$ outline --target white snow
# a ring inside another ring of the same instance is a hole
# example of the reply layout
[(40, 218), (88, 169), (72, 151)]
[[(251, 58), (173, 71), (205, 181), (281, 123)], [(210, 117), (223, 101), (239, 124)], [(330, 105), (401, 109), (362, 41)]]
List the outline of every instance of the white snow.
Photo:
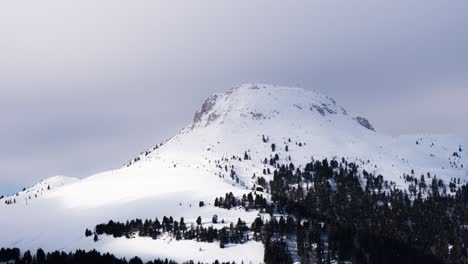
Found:
[(0, 199), (0, 204), (4, 204), (6, 200), (7, 201), (15, 201), (15, 204), (26, 204), (34, 202), (34, 200), (45, 195), (53, 190), (64, 186), (71, 183), (78, 181), (79, 179), (71, 177), (61, 176), (55, 176), (44, 180), (29, 188), (25, 188), (21, 191), (13, 195), (4, 197), (3, 199)]
[(115, 252), (118, 257), (134, 256), (136, 255), (141, 258), (149, 260), (154, 259), (156, 256), (162, 259), (166, 258), (181, 262), (191, 259), (195, 261), (210, 263), (217, 259), (224, 262), (231, 261), (249, 263), (263, 263), (263, 244), (260, 242), (250, 241), (244, 244), (237, 245), (229, 244), (223, 249), (220, 248), (219, 243), (210, 243), (198, 242), (191, 240), (181, 240), (177, 241), (170, 237), (165, 237), (160, 239), (154, 240), (150, 238), (138, 237), (132, 239), (120, 238), (115, 238), (106, 236), (95, 244), (84, 243), (81, 248), (88, 250), (93, 250), (96, 246), (100, 251), (107, 252)]
[[(246, 263), (259, 263), (263, 258), (263, 245), (252, 242), (242, 245), (231, 245), (226, 249), (220, 249), (218, 243), (198, 243), (194, 241), (154, 240), (147, 238), (130, 239), (106, 237), (96, 243), (90, 237), (84, 238), (84, 230), (109, 220), (122, 221), (138, 218), (184, 217), (187, 223), (193, 222), (200, 215), (205, 225), (210, 225), (211, 217), (216, 214), (227, 222), (236, 222), (239, 217), (248, 223), (252, 222), (259, 213), (215, 208), (213, 204), (215, 198), (231, 192), (238, 196), (248, 193), (255, 183), (254, 175), (272, 179), (261, 171), (270, 165), (263, 165), (262, 161), (278, 152), (282, 163), (289, 163), (288, 156), (297, 167), (315, 159), (344, 157), (370, 172), (384, 175), (385, 180), (392, 181), (400, 188), (408, 188), (402, 177), (403, 173), (409, 174), (413, 168), (416, 176), (429, 172), (447, 182), (452, 178), (460, 178), (463, 184), (468, 178), (468, 147), (468, 140), (451, 136), (415, 135), (392, 137), (369, 130), (360, 124), (352, 114), (339, 106), (334, 100), (314, 91), (301, 89), (258, 84), (244, 84), (225, 93), (210, 97), (192, 123), (157, 149), (152, 148), (125, 167), (112, 171), (97, 174), (81, 180), (64, 181), (64, 186), (45, 192), (26, 205), (25, 201), (12, 205), (0, 204), (0, 247), (17, 247), (34, 250), (40, 247), (47, 250), (97, 249), (129, 258), (138, 255), (148, 260), (158, 257), (180, 260), (223, 261), (242, 260)], [(231, 179), (229, 171), (224, 171), (226, 166), (233, 167), (240, 179), (239, 184)], [(242, 158), (247, 151), (252, 160), (231, 159), (232, 155)], [(269, 143), (262, 142), (262, 134), (269, 138)], [(276, 144), (276, 153), (271, 152), (271, 143)], [(206, 207), (198, 207), (199, 201), (205, 201)], [(284, 151), (287, 144), (290, 151)]]

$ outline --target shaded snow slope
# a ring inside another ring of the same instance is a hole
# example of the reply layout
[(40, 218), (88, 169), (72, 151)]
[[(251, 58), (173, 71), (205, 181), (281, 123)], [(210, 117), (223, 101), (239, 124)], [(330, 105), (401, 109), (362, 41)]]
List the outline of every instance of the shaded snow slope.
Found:
[[(164, 144), (151, 148), (135, 158), (123, 168), (98, 174), (46, 192), (33, 202), (0, 206), (0, 219), (1, 232), (0, 247), (17, 247), (34, 250), (39, 247), (49, 250), (97, 249), (128, 257), (139, 255), (148, 260), (157, 257), (168, 257), (181, 261), (190, 259), (202, 261), (214, 260), (214, 256), (221, 261), (249, 262), (260, 263), (263, 256), (263, 246), (254, 242), (242, 245), (233, 245), (222, 251), (216, 243), (210, 245), (193, 241), (154, 240), (142, 238), (128, 240), (124, 238), (115, 239), (108, 237), (94, 243), (91, 238), (83, 236), (85, 229), (110, 220), (125, 221), (129, 219), (173, 216), (175, 220), (183, 216), (188, 224), (201, 216), (205, 225), (211, 225), (210, 219), (215, 213), (228, 224), (241, 218), (250, 224), (259, 213), (242, 210), (226, 210), (212, 206), (215, 197), (223, 196), (229, 191), (239, 196), (250, 191), (255, 183), (255, 176), (263, 176), (263, 169), (270, 166), (262, 164), (264, 159), (279, 154), (281, 164), (292, 162), (299, 166), (316, 159), (345, 157), (349, 161), (355, 161), (363, 169), (384, 175), (385, 179), (394, 182), (399, 189), (408, 187), (401, 178), (403, 173), (410, 174), (413, 169), (416, 175), (431, 173), (447, 182), (452, 178), (468, 179), (468, 156), (464, 147), (468, 145), (468, 140), (447, 136), (414, 135), (391, 137), (375, 132), (371, 122), (362, 117), (355, 116), (341, 107), (332, 99), (317, 92), (303, 89), (257, 84), (244, 84), (227, 92), (209, 97), (194, 117), (193, 122)], [(239, 178), (238, 182), (230, 178), (226, 168), (234, 168)], [(199, 201), (205, 201), (206, 207), (198, 207)], [(246, 153), (250, 160), (242, 159)], [(272, 153), (272, 143), (277, 147)]]

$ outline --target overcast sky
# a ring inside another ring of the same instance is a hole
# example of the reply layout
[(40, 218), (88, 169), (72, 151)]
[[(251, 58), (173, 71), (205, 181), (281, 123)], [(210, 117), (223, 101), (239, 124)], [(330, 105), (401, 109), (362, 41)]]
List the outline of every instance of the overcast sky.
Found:
[(78, 1), (45, 0), (26, 3), (22, 1), (2, 2), (0, 10), (0, 193), (9, 193), (53, 175), (84, 177), (100, 171), (119, 167), (137, 153), (171, 136), (191, 121), (193, 115), (207, 96), (246, 82), (258, 82), (314, 88), (332, 97), (351, 112), (368, 117), (378, 131), (392, 135), (415, 133), (449, 133), (468, 137), (468, 0), (380, 1), (376, 0), (310, 1), (163, 1), (82, 0)]

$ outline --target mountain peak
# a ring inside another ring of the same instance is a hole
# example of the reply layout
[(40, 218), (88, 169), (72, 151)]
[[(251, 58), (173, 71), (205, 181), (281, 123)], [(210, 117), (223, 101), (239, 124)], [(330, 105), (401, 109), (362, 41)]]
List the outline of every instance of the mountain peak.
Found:
[[(174, 137), (164, 143), (153, 147), (141, 153), (124, 166), (128, 167), (141, 160), (151, 159), (155, 156), (160, 157), (161, 150), (174, 149), (181, 150), (185, 153), (203, 150), (213, 150), (214, 146), (221, 147), (227, 151), (235, 148), (242, 152), (249, 148), (249, 144), (263, 134), (279, 138), (286, 137), (300, 139), (311, 137), (331, 140), (331, 144), (339, 144), (340, 140), (346, 141), (350, 138), (358, 139), (371, 134), (376, 134), (373, 126), (366, 118), (359, 116), (353, 116), (332, 98), (314, 90), (294, 87), (254, 83), (246, 83), (232, 88), (224, 93), (217, 93), (208, 97), (194, 116), (191, 124), (183, 129)], [(242, 143), (240, 142), (246, 139), (250, 139)], [(224, 146), (221, 141), (228, 144)]]
[(288, 121), (295, 120), (298, 122), (310, 122), (315, 116), (326, 120), (344, 118), (369, 130), (375, 131), (370, 122), (365, 117), (351, 117), (345, 109), (337, 104), (335, 100), (314, 90), (301, 88), (257, 83), (246, 83), (235, 87), (224, 93), (214, 94), (207, 98), (200, 109), (195, 114), (191, 128), (201, 127), (205, 127), (213, 123), (222, 124), (229, 121), (234, 122), (242, 119), (262, 121), (269, 120), (281, 120)]

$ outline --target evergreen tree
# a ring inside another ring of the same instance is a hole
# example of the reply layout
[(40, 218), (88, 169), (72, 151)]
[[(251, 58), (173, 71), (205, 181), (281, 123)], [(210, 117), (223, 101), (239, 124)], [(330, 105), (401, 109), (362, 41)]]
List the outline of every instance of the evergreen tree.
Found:
[(36, 260), (37, 264), (45, 264), (46, 262), (46, 255), (44, 251), (40, 248), (38, 250), (37, 248), (36, 256)]

